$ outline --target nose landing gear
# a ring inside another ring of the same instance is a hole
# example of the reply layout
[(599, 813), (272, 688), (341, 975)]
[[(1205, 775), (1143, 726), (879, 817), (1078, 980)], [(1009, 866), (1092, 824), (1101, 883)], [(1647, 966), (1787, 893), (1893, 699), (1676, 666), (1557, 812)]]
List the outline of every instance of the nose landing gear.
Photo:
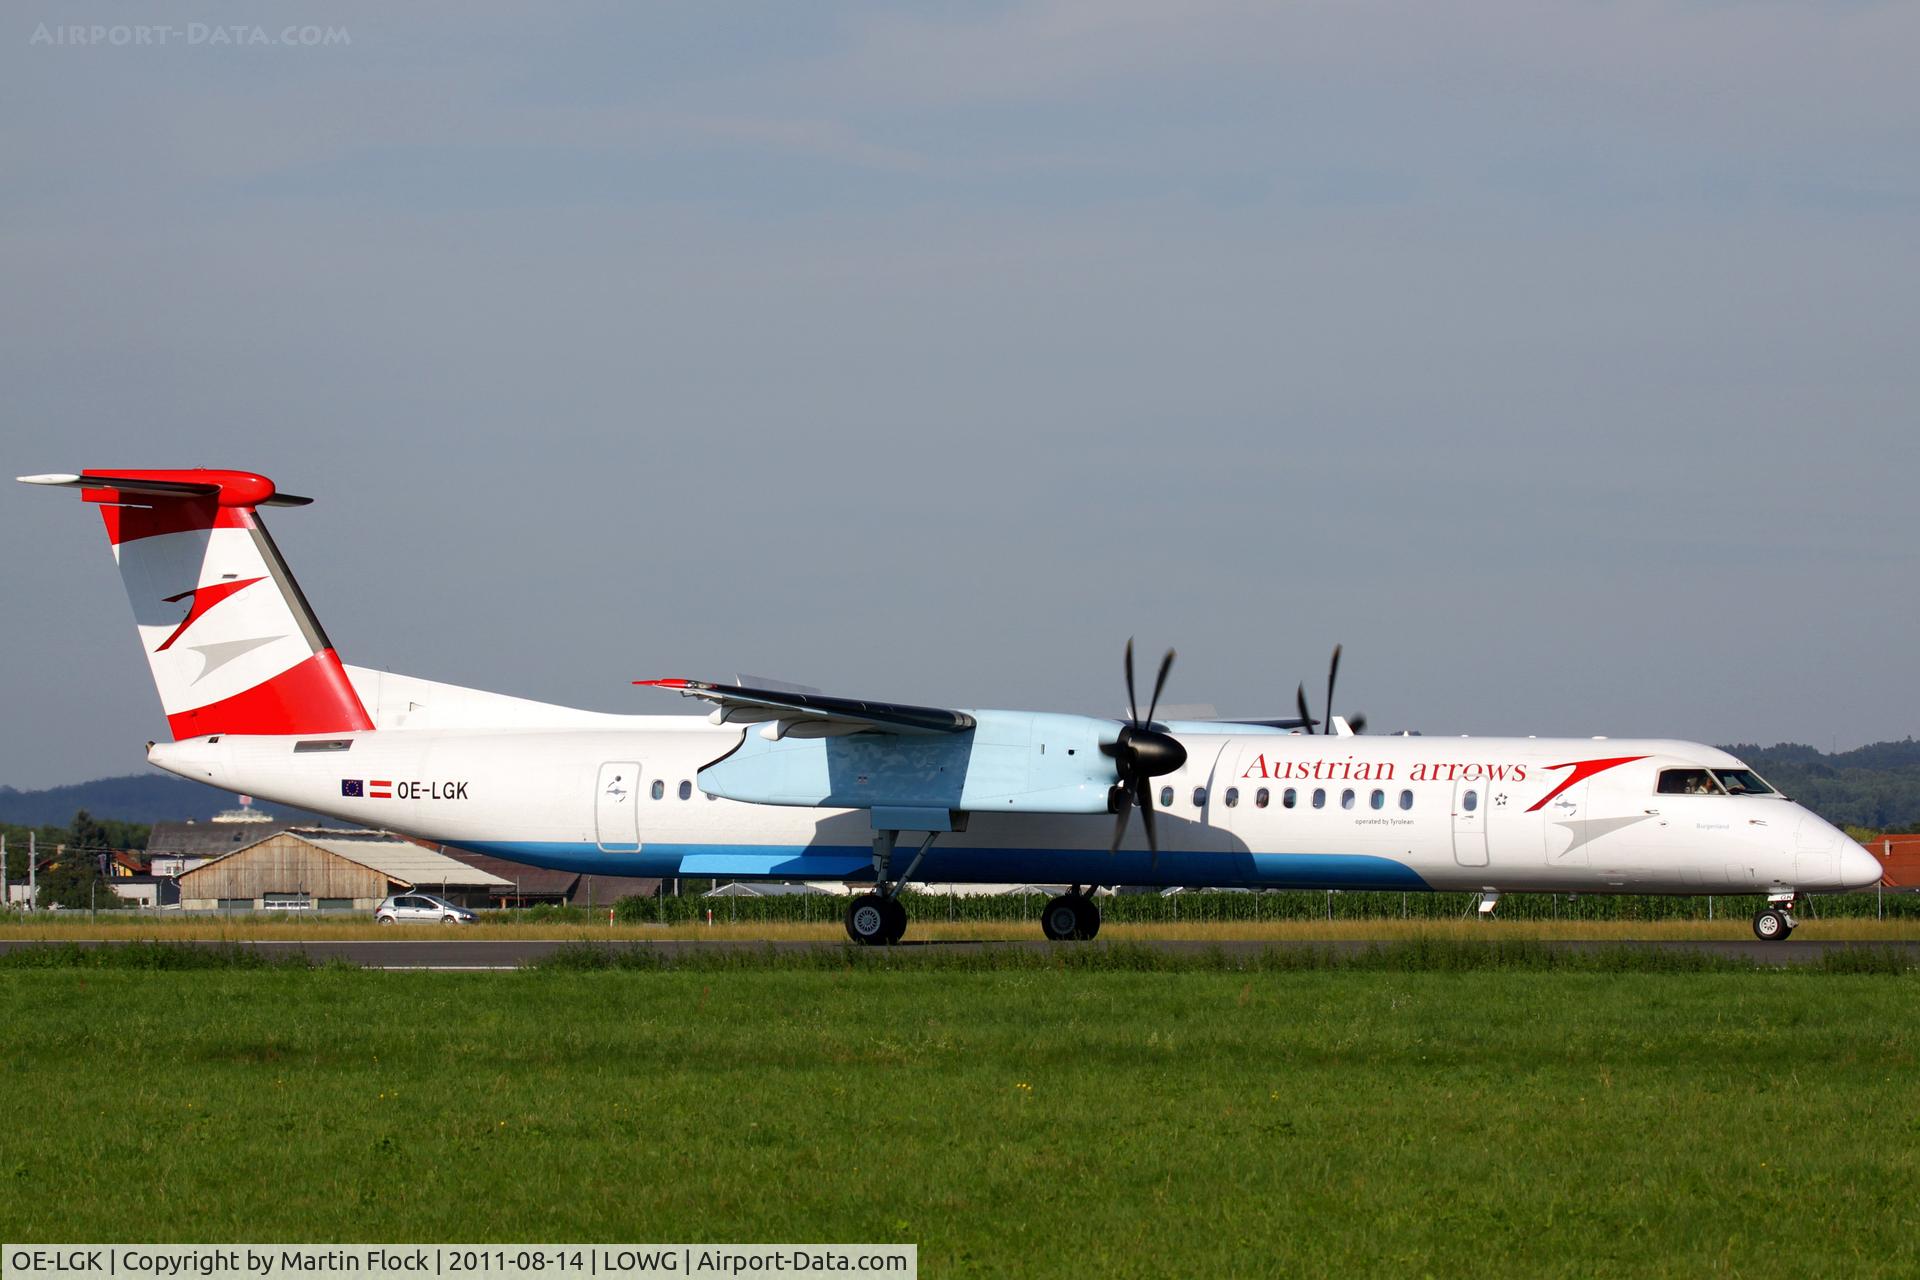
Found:
[(1794, 904), (1792, 898), (1777, 902), (1770, 902), (1768, 907), (1758, 912), (1753, 919), (1752, 927), (1756, 937), (1763, 941), (1784, 941), (1789, 937), (1797, 923), (1790, 911)]

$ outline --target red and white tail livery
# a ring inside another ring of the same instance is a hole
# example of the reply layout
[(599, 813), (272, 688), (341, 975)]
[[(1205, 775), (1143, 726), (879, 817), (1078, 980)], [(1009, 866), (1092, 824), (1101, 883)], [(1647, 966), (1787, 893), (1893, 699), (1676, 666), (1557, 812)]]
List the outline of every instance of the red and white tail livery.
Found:
[(214, 734), (291, 734), (371, 729), (372, 723), (330, 644), (267, 532), (259, 507), (304, 505), (311, 500), (280, 494), (266, 477), (232, 470), (117, 470), (23, 477), (29, 483), (80, 488), (84, 500), (98, 505), (129, 598), (142, 645), (174, 737), (184, 739)]

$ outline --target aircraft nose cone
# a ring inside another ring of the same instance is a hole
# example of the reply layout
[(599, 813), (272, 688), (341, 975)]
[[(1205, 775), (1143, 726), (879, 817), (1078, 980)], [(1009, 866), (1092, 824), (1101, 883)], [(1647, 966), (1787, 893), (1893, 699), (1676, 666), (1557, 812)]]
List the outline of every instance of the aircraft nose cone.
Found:
[(1880, 881), (1884, 874), (1882, 865), (1877, 857), (1860, 845), (1850, 840), (1847, 847), (1840, 854), (1840, 876), (1846, 888), (1855, 889), (1870, 887)]

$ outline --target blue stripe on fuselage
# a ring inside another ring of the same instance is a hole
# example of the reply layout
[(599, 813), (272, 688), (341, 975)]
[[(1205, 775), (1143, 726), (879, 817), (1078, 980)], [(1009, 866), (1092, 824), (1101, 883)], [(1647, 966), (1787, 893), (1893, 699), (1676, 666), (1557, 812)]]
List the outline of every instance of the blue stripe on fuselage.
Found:
[[(1358, 854), (1282, 854), (1235, 852), (1162, 852), (1156, 863), (1145, 850), (1126, 851), (957, 847), (942, 851), (936, 843), (914, 877), (921, 882), (988, 883), (1084, 883), (1321, 889), (1380, 889), (1422, 891), (1431, 888), (1412, 868), (1392, 858)], [(656, 877), (867, 881), (873, 877), (871, 848), (864, 846), (829, 846), (648, 843), (640, 852), (604, 852), (589, 843), (505, 841), (461, 842), (460, 848), (521, 863), (589, 874)], [(912, 852), (904, 848), (896, 855), (895, 870), (903, 869)]]

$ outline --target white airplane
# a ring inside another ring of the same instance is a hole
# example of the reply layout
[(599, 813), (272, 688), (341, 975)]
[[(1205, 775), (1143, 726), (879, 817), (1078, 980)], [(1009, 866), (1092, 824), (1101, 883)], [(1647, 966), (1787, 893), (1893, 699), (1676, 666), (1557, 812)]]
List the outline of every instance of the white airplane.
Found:
[(1766, 894), (1752, 927), (1762, 940), (1787, 938), (1798, 894), (1870, 887), (1882, 874), (1874, 856), (1719, 749), (1677, 740), (1365, 737), (1337, 715), (1317, 734), (1301, 690), (1297, 718), (1271, 721), (1158, 721), (1153, 716), (1174, 655), (1162, 661), (1145, 716), (1138, 715), (1128, 644), (1129, 720), (1027, 711), (928, 708), (683, 679), (635, 681), (712, 703), (708, 716), (617, 715), (578, 710), (342, 664), (268, 534), (259, 508), (307, 504), (254, 473), (200, 469), (103, 471), (22, 477), (26, 483), (72, 487), (101, 511), (175, 742), (147, 744), (149, 762), (176, 775), (369, 826), (537, 866), (606, 874), (870, 882), (846, 910), (848, 935), (866, 945), (898, 941), (908, 923), (898, 892), (911, 881), (1069, 883), (1042, 911), (1044, 933), (1057, 940), (1092, 938), (1100, 925), (1094, 890), (1114, 884), (1480, 892), (1485, 912), (1506, 892)]

